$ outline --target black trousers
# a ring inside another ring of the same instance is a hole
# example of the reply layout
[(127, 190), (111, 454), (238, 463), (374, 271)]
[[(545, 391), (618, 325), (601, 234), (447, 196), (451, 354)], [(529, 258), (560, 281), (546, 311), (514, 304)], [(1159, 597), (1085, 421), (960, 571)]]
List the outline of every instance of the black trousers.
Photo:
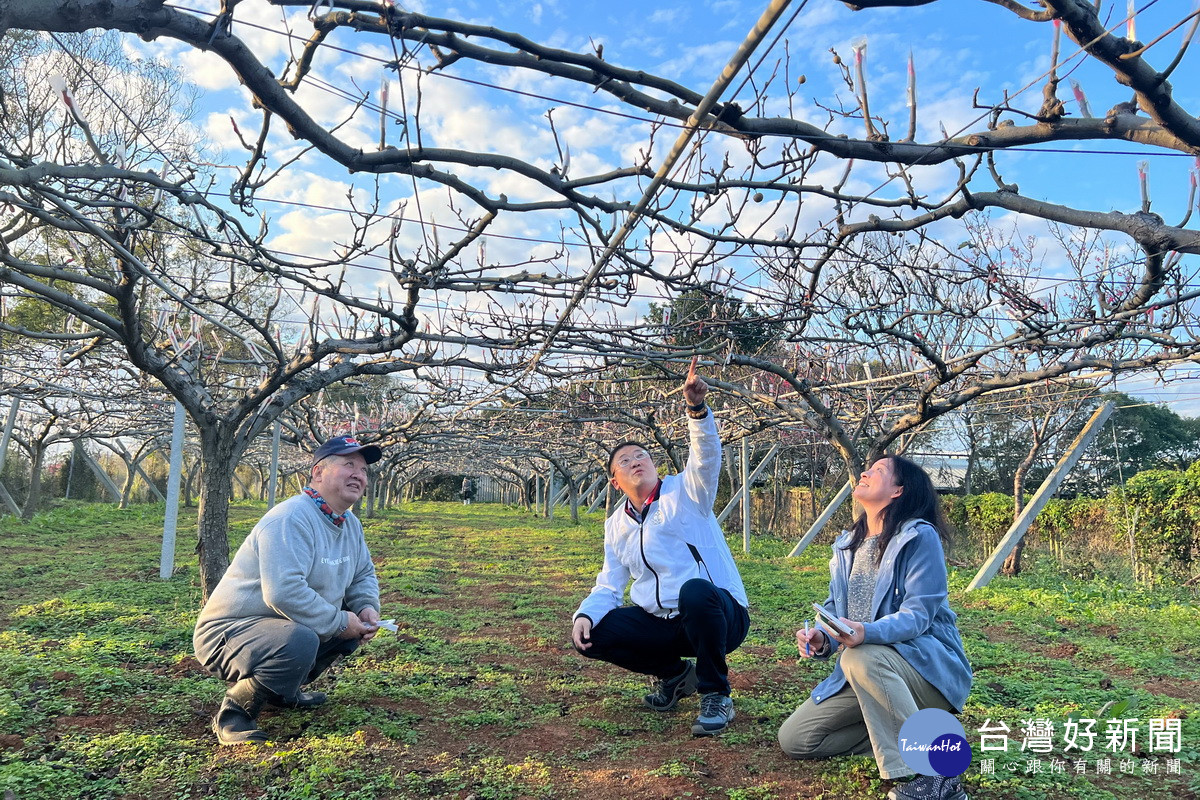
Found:
[(586, 657), (607, 662), (631, 671), (666, 679), (678, 675), (683, 669), (682, 656), (696, 656), (698, 690), (702, 693), (730, 694), (726, 656), (741, 644), (749, 629), (749, 612), (734, 600), (730, 593), (703, 579), (695, 578), (681, 586), (679, 616), (668, 619), (655, 616), (636, 606), (618, 608), (605, 615), (591, 631), (591, 648), (579, 652)]

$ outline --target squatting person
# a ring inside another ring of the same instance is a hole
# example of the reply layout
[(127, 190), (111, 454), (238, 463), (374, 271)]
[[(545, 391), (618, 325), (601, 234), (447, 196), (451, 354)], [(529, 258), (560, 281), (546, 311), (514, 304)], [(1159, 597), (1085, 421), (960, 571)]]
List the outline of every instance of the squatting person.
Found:
[[(968, 696), (973, 677), (947, 596), (947, 572), (942, 540), (949, 530), (929, 476), (914, 462), (894, 455), (878, 459), (862, 475), (852, 494), (865, 512), (834, 544), (829, 595), (823, 606), (853, 629), (853, 635), (840, 635), (822, 626), (796, 632), (800, 657), (824, 659), (841, 650), (833, 673), (813, 689), (810, 696), (783, 724), (777, 736), (785, 753), (794, 758), (822, 758), (853, 754), (873, 754), (882, 778), (895, 780), (914, 774), (900, 754), (898, 738), (902, 723), (919, 709), (934, 708), (959, 714)], [(896, 785), (887, 796), (893, 800), (967, 800), (958, 777), (922, 776)]]
[[(687, 407), (690, 448), (684, 472), (660, 479), (645, 445), (624, 441), (611, 450), (608, 463), (612, 484), (625, 494), (625, 503), (605, 521), (603, 565), (590, 592), (574, 615), (572, 637), (575, 648), (583, 655), (657, 678), (643, 703), (656, 711), (672, 711), (680, 698), (701, 691), (700, 713), (691, 730), (696, 736), (721, 733), (735, 716), (725, 656), (741, 644), (749, 628), (748, 604), (743, 584), (724, 536), (712, 510), (719, 479), (722, 449), (715, 421), (705, 402), (708, 385), (696, 374), (694, 357), (682, 390)], [(631, 580), (631, 606), (622, 607), (623, 594)]]
[(359, 520), (349, 510), (367, 489), (368, 465), (381, 459), (381, 448), (346, 436), (331, 438), (316, 450), (309, 483), (302, 492), (270, 510), (254, 527), (209, 598), (198, 619), (192, 642), (198, 659), (208, 671), (230, 684), (212, 725), (220, 744), (267, 742), (268, 738), (255, 722), (264, 706), (311, 708), (325, 703), (325, 693), (300, 691), (300, 687), (313, 681), (339, 657), (350, 653), (377, 633), (380, 607), (378, 583)]

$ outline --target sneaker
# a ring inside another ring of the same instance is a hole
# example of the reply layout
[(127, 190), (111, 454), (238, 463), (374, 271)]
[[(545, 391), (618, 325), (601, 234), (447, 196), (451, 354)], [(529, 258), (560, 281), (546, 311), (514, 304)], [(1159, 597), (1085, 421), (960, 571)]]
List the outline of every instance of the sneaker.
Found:
[(968, 796), (957, 777), (929, 776), (918, 776), (911, 780), (896, 785), (887, 795), (888, 800), (968, 800)]
[(693, 735), (698, 736), (714, 735), (723, 732), (728, 724), (735, 716), (734, 706), (731, 697), (714, 692), (704, 694), (701, 699), (700, 713), (692, 728)]
[(655, 680), (652, 685), (652, 692), (643, 698), (644, 704), (654, 710), (662, 712), (673, 710), (680, 698), (695, 694), (697, 687), (697, 681), (695, 663), (689, 660), (685, 660), (685, 667), (682, 673), (674, 678)]

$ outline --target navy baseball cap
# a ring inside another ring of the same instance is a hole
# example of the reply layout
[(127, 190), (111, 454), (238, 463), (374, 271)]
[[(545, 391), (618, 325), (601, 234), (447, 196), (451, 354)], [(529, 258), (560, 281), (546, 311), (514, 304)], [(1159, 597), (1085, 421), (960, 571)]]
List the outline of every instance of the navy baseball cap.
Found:
[(367, 463), (371, 464), (380, 460), (383, 452), (379, 446), (371, 444), (363, 445), (353, 436), (333, 437), (318, 447), (313, 456), (313, 465), (327, 457), (335, 455), (343, 455), (361, 452)]

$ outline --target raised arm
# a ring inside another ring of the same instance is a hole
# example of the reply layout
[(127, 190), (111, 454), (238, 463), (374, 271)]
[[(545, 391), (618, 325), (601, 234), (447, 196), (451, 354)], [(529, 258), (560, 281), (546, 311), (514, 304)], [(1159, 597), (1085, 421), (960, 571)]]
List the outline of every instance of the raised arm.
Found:
[(720, 474), (722, 451), (720, 440), (712, 413), (704, 403), (709, 388), (702, 378), (696, 374), (697, 356), (693, 358), (682, 389), (687, 408), (689, 436), (689, 455), (683, 474), (687, 494), (689, 498), (707, 510), (712, 508), (716, 495)]

